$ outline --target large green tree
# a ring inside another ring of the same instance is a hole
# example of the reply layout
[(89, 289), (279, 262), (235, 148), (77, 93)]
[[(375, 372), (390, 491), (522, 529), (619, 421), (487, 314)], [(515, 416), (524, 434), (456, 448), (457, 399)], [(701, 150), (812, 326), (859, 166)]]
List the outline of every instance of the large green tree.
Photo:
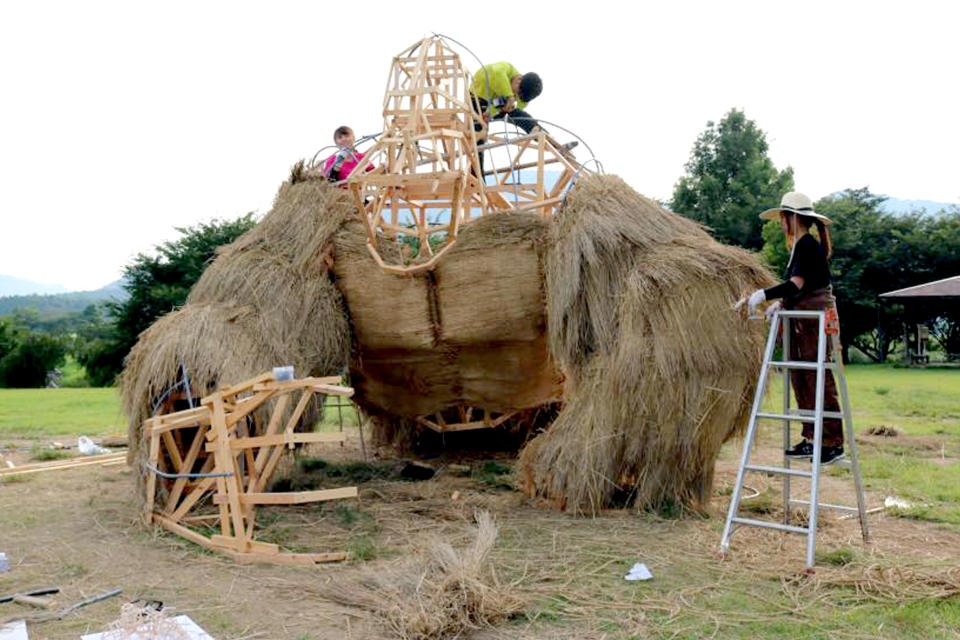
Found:
[[(845, 352), (851, 344), (873, 359), (883, 361), (901, 335), (901, 325), (906, 313), (902, 306), (881, 302), (878, 294), (960, 274), (960, 208), (931, 215), (921, 213), (895, 214), (883, 211), (884, 197), (873, 194), (866, 188), (844, 190), (815, 202), (815, 209), (835, 221), (831, 227), (834, 250), (831, 266)], [(789, 258), (778, 221), (769, 221), (763, 229), (765, 259), (779, 273), (783, 274)], [(929, 318), (940, 318), (933, 326), (946, 343), (954, 335), (953, 314), (936, 311)]]
[(782, 195), (793, 189), (793, 170), (789, 167), (779, 172), (767, 155), (768, 147), (764, 132), (740, 110), (733, 109), (718, 123), (708, 122), (706, 130), (696, 140), (686, 167), (686, 175), (680, 178), (675, 187), (671, 204), (672, 209), (709, 227), (716, 238), (725, 243), (753, 249), (761, 249), (763, 242), (758, 214), (764, 209), (778, 205)]
[(190, 289), (213, 259), (217, 248), (233, 241), (256, 224), (252, 212), (233, 220), (214, 220), (191, 227), (177, 228), (181, 235), (178, 239), (157, 245), (153, 254), (140, 253), (124, 270), (124, 286), (130, 297), (124, 302), (110, 304), (111, 325), (107, 331), (93, 327), (87, 343), (78, 350), (78, 360), (86, 368), (92, 384), (110, 384), (122, 369), (123, 360), (135, 343), (140, 333), (150, 326), (157, 318), (184, 304)]

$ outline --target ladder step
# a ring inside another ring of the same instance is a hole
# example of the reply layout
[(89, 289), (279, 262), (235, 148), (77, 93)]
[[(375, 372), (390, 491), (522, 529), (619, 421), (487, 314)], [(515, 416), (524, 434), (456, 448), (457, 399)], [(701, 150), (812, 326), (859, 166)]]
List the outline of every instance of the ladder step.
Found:
[[(770, 361), (770, 366), (772, 367), (788, 369), (793, 369), (816, 370), (818, 366), (818, 362), (806, 361)], [(832, 362), (825, 362), (824, 365), (825, 369), (830, 370), (836, 370), (836, 363)]]
[(803, 534), (809, 534), (808, 528), (785, 524), (740, 517), (734, 517), (731, 522), (744, 525), (775, 529), (785, 531)]
[[(845, 505), (839, 505), (822, 502), (818, 502), (818, 507), (850, 512), (859, 513), (859, 509), (858, 508)], [(807, 500), (795, 499), (791, 499), (789, 503), (793, 504), (808, 505), (811, 503)]]
[[(757, 412), (757, 418), (788, 420), (804, 422), (815, 422), (815, 418), (812, 414), (789, 413), (791, 414), (771, 413), (763, 413)], [(823, 413), (824, 418), (829, 418), (842, 419), (843, 415), (839, 412), (825, 411)]]
[(745, 470), (778, 474), (805, 477), (812, 477), (812, 471), (801, 470), (757, 465), (749, 465), (744, 467)]

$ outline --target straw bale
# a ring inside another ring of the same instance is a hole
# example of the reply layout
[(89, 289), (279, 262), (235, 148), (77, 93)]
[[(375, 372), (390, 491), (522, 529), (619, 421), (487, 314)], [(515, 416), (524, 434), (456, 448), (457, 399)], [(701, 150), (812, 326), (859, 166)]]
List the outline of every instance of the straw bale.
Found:
[(515, 340), (535, 341), (546, 333), (545, 298), (543, 286), (542, 261), (549, 223), (535, 214), (517, 213), (483, 217), (464, 228), (458, 241), (436, 269), (437, 295), (442, 316), (442, 337), (447, 343), (467, 345)]
[(293, 184), (286, 182), (280, 187), (270, 211), (258, 225), (221, 250), (222, 255), (254, 249), (261, 249), (298, 269), (304, 269), (310, 272), (326, 270), (327, 249), (333, 235), (354, 209), (346, 191), (332, 186), (324, 180), (309, 180)]
[(561, 509), (590, 513), (614, 504), (628, 503), (644, 509), (670, 503), (693, 505), (709, 500), (715, 459), (723, 442), (743, 428), (762, 360), (763, 323), (749, 322), (730, 307), (744, 293), (773, 281), (750, 253), (718, 244), (698, 226), (632, 191), (619, 177), (598, 176), (582, 179), (557, 219), (548, 260), (546, 281), (551, 349), (568, 375), (564, 408), (551, 428), (533, 440), (521, 454), (518, 471), (527, 493), (545, 497)]
[[(365, 227), (359, 222), (347, 222), (336, 238), (334, 272), (349, 309), (354, 345), (350, 368), (356, 402), (373, 418), (375, 434), (399, 441), (408, 441), (407, 428), (389, 424), (392, 420), (416, 430), (414, 419), (463, 404), (498, 412), (538, 407), (560, 395), (559, 375), (547, 348), (542, 264), (548, 224), (532, 214), (508, 214), (483, 217), (463, 228), (456, 244), (433, 271), (405, 277), (383, 272), (369, 256)], [(400, 255), (389, 240), (381, 240), (381, 255), (390, 250), (394, 261)]]
[[(426, 276), (404, 277), (387, 273), (377, 265), (366, 247), (367, 241), (366, 227), (359, 221), (349, 221), (336, 233), (333, 270), (337, 285), (348, 302), (354, 339), (368, 349), (431, 349), (437, 341), (437, 323), (433, 320), (428, 289), (430, 285)], [(400, 255), (396, 244), (384, 239), (381, 246)], [(388, 255), (381, 249), (381, 256)]]
[(349, 348), (349, 328), (341, 295), (324, 272), (312, 272), (294, 267), (283, 258), (259, 248), (222, 253), (206, 270), (190, 292), (187, 304), (204, 303), (247, 304), (256, 311), (257, 336), (275, 352), (286, 354), (290, 360), (282, 364), (294, 364), (298, 375), (326, 375), (339, 373), (344, 369)]

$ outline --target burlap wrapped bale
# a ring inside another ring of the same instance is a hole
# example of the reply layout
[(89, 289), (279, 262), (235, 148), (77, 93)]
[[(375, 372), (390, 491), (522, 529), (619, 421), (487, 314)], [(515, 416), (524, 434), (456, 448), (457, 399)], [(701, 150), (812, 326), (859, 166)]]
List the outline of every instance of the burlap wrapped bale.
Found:
[[(372, 417), (381, 440), (400, 441), (418, 426), (413, 419), (462, 405), (498, 412), (536, 408), (560, 396), (560, 377), (547, 347), (543, 281), (543, 248), (549, 223), (530, 213), (489, 215), (463, 227), (456, 244), (433, 271), (406, 277), (383, 272), (373, 261), (366, 248), (366, 230), (360, 222), (346, 223), (336, 238), (334, 272), (349, 309), (354, 345), (350, 368), (356, 402)], [(382, 240), (381, 256), (390, 243)]]

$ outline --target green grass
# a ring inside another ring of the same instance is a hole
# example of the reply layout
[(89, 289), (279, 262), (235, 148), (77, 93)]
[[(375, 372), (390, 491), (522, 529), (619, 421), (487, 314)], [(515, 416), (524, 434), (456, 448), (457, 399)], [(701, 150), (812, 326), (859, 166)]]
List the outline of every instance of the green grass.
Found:
[[(898, 437), (874, 438), (860, 445), (862, 472), (867, 488), (888, 495), (897, 495), (914, 504), (911, 508), (891, 511), (900, 517), (960, 525), (960, 434), (960, 370), (896, 368), (888, 365), (849, 365), (847, 375), (855, 430), (859, 437), (872, 427), (894, 427), (899, 433)], [(782, 408), (782, 378), (771, 379), (771, 388), (764, 405), (769, 411)], [(833, 474), (850, 473), (844, 470), (827, 472)], [(776, 438), (772, 430), (767, 430), (768, 437)]]
[(61, 449), (56, 449), (38, 444), (36, 444), (31, 448), (30, 455), (31, 460), (40, 461), (49, 461), (71, 457), (74, 457), (71, 452)]
[(126, 422), (121, 409), (120, 399), (116, 388), (61, 388), (57, 389), (0, 389), (0, 438), (10, 437), (33, 438), (49, 436), (78, 435), (98, 436), (126, 432)]

